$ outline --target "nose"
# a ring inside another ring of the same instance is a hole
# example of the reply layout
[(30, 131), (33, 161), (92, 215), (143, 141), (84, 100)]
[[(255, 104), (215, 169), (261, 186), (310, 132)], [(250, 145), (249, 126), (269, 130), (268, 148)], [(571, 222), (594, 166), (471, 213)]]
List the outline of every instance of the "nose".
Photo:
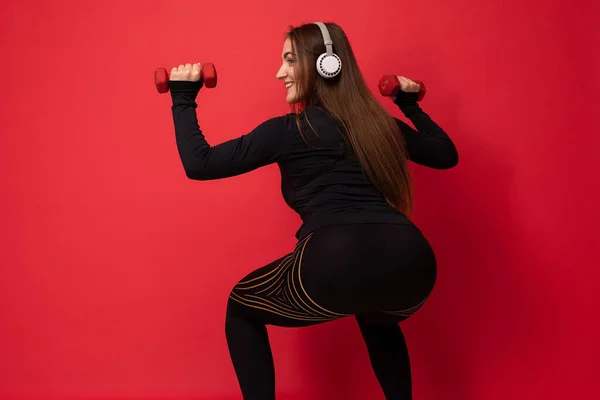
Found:
[(278, 79), (282, 79), (285, 78), (286, 74), (285, 73), (284, 65), (282, 64), (276, 75), (277, 80)]

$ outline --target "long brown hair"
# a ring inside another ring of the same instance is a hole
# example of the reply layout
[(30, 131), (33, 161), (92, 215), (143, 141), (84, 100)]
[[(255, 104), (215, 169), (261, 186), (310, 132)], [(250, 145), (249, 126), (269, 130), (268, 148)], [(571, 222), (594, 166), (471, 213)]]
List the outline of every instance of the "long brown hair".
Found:
[[(406, 161), (407, 157), (405, 145), (400, 129), (391, 115), (378, 101), (369, 89), (361, 72), (347, 36), (340, 26), (329, 21), (326, 25), (333, 43), (333, 52), (340, 57), (342, 64), (341, 72), (335, 77), (326, 79), (318, 74), (315, 67), (317, 59), (326, 49), (320, 29), (317, 25), (310, 23), (295, 27), (291, 25), (285, 37), (291, 39), (292, 51), (296, 54), (297, 62), (295, 72), (296, 89), (299, 96), (301, 107), (319, 106), (323, 108), (344, 128), (345, 134), (364, 170), (376, 188), (386, 199), (389, 205), (409, 216), (412, 210), (412, 185)], [(301, 131), (298, 113), (297, 114), (298, 127)]]

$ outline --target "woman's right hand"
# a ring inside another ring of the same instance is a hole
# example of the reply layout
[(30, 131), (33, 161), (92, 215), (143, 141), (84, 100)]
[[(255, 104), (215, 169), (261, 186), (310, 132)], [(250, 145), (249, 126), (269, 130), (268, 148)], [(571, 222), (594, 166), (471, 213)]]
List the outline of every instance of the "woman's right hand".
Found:
[(190, 64), (192, 63), (188, 63), (184, 65), (182, 64), (177, 67), (173, 67), (171, 71), (169, 80), (174, 81), (199, 81), (200, 79), (201, 63)]
[(407, 78), (402, 76), (398, 76), (399, 81), (401, 86), (401, 90), (405, 92), (417, 92), (417, 94), (420, 90), (420, 86), (415, 82)]

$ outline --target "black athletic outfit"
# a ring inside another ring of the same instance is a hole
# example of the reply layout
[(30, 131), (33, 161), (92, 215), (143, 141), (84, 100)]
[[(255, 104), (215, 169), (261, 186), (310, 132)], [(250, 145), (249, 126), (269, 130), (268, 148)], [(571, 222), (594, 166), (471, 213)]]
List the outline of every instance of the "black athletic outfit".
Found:
[[(283, 197), (287, 204), (301, 216), (303, 223), (296, 235), (298, 240), (295, 248), (281, 258), (251, 272), (234, 286), (229, 297), (225, 327), (231, 357), (244, 399), (275, 399), (274, 367), (265, 325), (296, 327), (316, 324), (355, 315), (367, 347), (373, 368), (387, 399), (411, 399), (411, 381), (409, 359), (403, 335), (397, 323), (409, 317), (423, 305), (434, 287), (437, 269), (434, 253), (420, 230), (403, 214), (391, 208), (369, 180), (335, 122), (322, 107), (309, 107), (301, 113), (304, 140), (300, 133), (293, 113), (268, 119), (246, 134), (214, 146), (208, 144), (198, 125), (196, 97), (201, 86), (198, 82), (175, 81), (170, 83), (177, 148), (187, 177), (196, 180), (211, 180), (242, 174), (273, 163), (279, 165)], [(438, 169), (449, 169), (458, 163), (458, 153), (451, 139), (416, 103), (416, 93), (399, 92), (394, 101), (417, 130), (396, 118), (406, 142), (411, 162)], [(307, 124), (305, 117), (317, 133)]]

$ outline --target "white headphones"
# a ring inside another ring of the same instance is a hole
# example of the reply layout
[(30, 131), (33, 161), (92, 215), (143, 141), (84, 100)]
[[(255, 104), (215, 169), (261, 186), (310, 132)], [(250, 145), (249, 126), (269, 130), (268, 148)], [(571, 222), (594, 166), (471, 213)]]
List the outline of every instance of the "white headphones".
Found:
[(321, 54), (317, 59), (316, 66), (318, 73), (325, 78), (332, 78), (339, 74), (341, 70), (341, 59), (333, 52), (332, 47), (333, 43), (330, 36), (327, 28), (323, 22), (314, 22), (314, 24), (318, 25), (322, 33), (322, 34), (326, 48), (326, 53)]

